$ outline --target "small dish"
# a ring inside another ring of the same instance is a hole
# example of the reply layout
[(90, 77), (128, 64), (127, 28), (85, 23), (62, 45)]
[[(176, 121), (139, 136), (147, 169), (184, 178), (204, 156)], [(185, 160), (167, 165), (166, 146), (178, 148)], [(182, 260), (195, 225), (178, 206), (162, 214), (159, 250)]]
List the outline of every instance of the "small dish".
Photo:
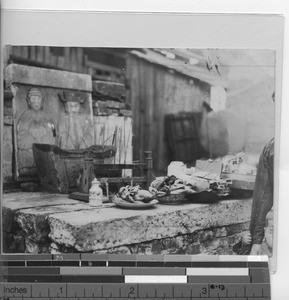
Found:
[(152, 207), (158, 204), (158, 200), (156, 200), (154, 199), (147, 203), (141, 202), (142, 201), (137, 201), (133, 203), (131, 203), (116, 197), (114, 197), (113, 202), (117, 207), (125, 209), (147, 209)]

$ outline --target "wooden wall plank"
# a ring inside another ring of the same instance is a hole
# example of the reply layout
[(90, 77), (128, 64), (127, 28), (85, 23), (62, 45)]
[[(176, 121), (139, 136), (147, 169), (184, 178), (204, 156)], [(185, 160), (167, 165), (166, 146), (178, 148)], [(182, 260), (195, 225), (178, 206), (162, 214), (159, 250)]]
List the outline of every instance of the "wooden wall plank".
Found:
[[(128, 102), (131, 103), (133, 112), (133, 132), (134, 136), (133, 145), (133, 159), (139, 159), (139, 153), (147, 148), (153, 151), (153, 160), (155, 173), (165, 172), (166, 168), (169, 163), (168, 159), (167, 148), (164, 139), (164, 118), (166, 114), (185, 112), (202, 112), (202, 103), (205, 95), (209, 95), (210, 91), (210, 85), (197, 80), (193, 80), (188, 77), (180, 75), (160, 66), (153, 64), (129, 54), (127, 64), (128, 70), (127, 75), (129, 82), (130, 89)], [(187, 151), (180, 146), (180, 151)], [(192, 153), (197, 150), (193, 148)], [(195, 147), (192, 142), (192, 147)]]

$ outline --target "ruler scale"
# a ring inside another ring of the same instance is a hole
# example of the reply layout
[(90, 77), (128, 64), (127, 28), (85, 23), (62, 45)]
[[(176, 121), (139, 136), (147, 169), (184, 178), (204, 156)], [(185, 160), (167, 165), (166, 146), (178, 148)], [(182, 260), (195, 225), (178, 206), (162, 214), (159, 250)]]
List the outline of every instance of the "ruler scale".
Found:
[(12, 255), (1, 255), (1, 267), (0, 300), (35, 299), (49, 300), (64, 299), (84, 300), (95, 299), (101, 300), (132, 299), (138, 300), (143, 299), (157, 300), (178, 299), (182, 300), (213, 299), (223, 300), (227, 299), (242, 300), (249, 300), (270, 299), (270, 277), (267, 257), (233, 257), (230, 261), (228, 257), (216, 256), (171, 256), (115, 255), (68, 254), (70, 255), (54, 255), (38, 256)]

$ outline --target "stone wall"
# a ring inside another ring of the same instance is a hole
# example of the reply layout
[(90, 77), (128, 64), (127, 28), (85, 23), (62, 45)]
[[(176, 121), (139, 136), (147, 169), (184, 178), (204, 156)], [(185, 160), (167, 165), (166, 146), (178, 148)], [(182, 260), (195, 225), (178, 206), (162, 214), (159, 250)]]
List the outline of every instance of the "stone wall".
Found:
[(150, 254), (233, 254), (232, 247), (240, 238), (240, 232), (248, 229), (251, 207), (251, 199), (235, 200), (225, 200), (212, 204), (200, 204), (188, 203), (180, 205), (156, 205), (153, 209), (141, 210), (126, 210), (115, 207), (113, 203), (103, 204), (101, 208), (92, 208), (86, 203), (70, 199), (63, 195), (58, 195), (38, 193), (13, 193), (4, 195), (3, 200), (4, 253), (11, 253), (103, 253)]

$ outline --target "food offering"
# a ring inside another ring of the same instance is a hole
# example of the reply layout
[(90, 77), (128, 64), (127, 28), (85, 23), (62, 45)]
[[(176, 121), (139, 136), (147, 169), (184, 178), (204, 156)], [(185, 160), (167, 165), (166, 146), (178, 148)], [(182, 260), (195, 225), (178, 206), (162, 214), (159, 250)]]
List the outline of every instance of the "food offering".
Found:
[(120, 188), (119, 192), (114, 196), (112, 201), (114, 202), (117, 207), (128, 209), (145, 209), (150, 208), (158, 204), (158, 201), (154, 195), (148, 191), (143, 189), (138, 185), (134, 186), (131, 186), (127, 185), (127, 186)]
[(213, 178), (209, 179), (204, 178), (192, 175), (188, 176), (184, 175), (181, 179), (171, 174), (171, 176), (160, 177), (153, 181), (149, 189), (151, 193), (155, 195), (158, 200), (161, 204), (168, 204), (168, 205), (184, 203), (189, 202), (211, 202), (219, 200), (223, 197), (229, 196), (230, 192), (230, 185), (231, 181), (226, 179)]

